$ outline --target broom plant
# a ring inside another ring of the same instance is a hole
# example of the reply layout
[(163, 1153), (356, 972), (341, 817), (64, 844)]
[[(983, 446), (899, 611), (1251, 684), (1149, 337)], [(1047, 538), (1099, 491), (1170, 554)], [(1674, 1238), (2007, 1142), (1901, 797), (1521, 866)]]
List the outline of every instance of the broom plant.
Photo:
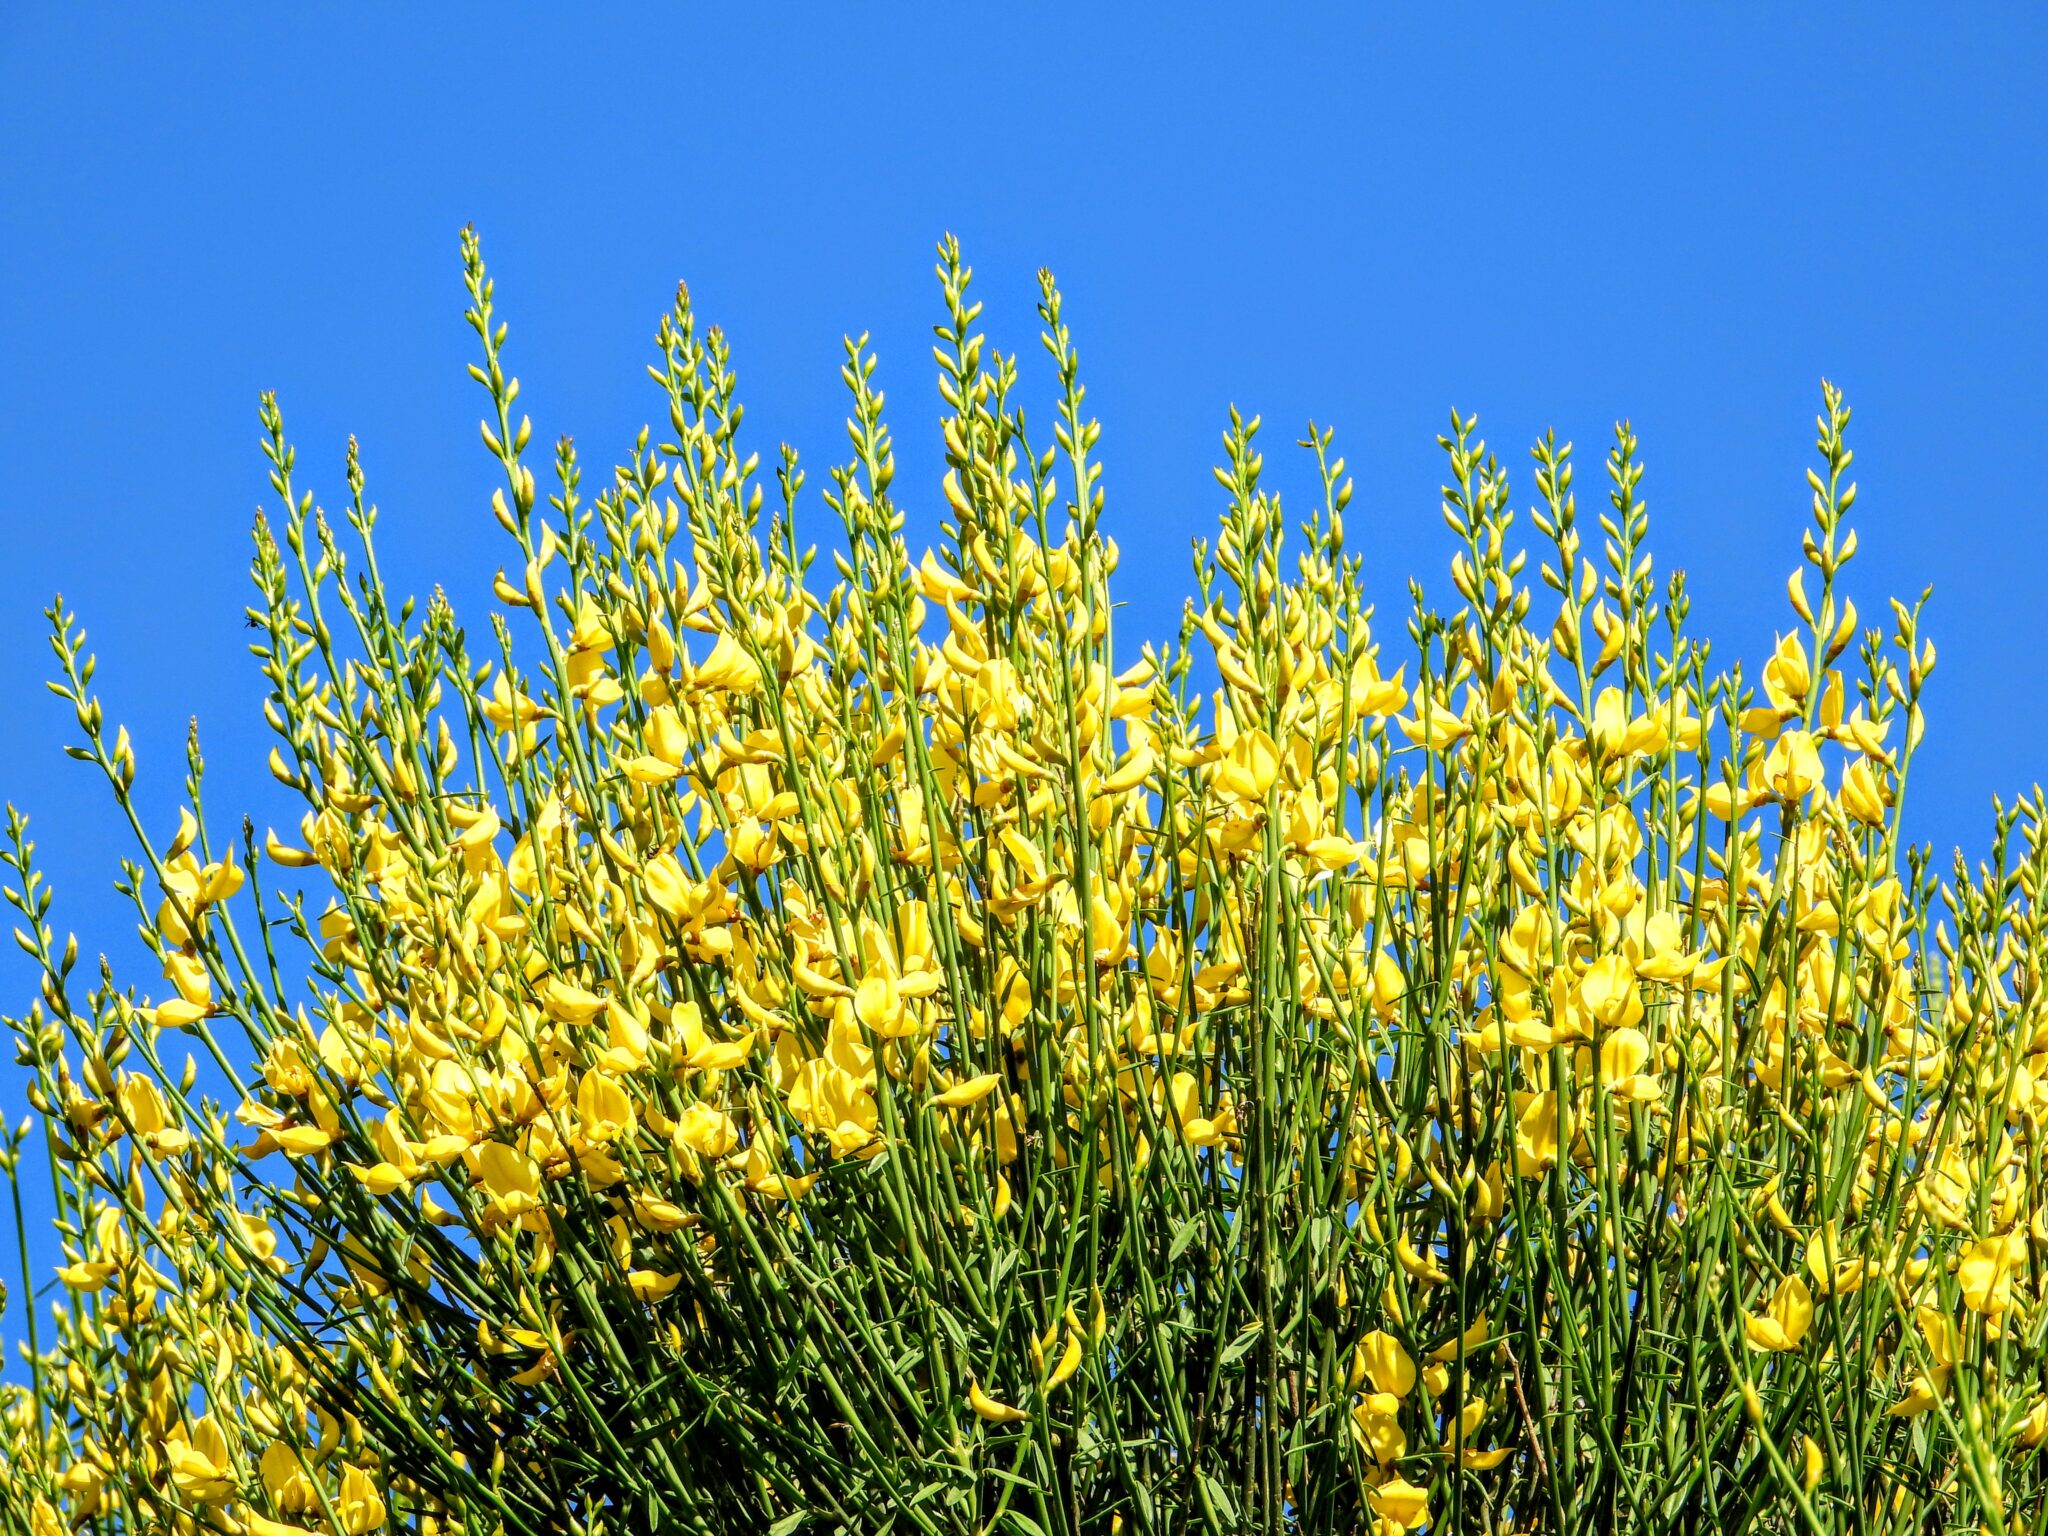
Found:
[(255, 532), (253, 623), (276, 778), (305, 800), (300, 823), (262, 832), (209, 806), (196, 736), (176, 828), (144, 823), (130, 738), (104, 721), (84, 629), (61, 600), (49, 610), (58, 692), (136, 847), (120, 878), (161, 978), (80, 974), (20, 813), (5, 829), (6, 893), (42, 983), (13, 1029), (32, 1114), (3, 1149), (9, 1174), (52, 1181), (59, 1266), (14, 1208), (24, 1268), (8, 1319), (26, 1363), (0, 1397), (0, 1534), (725, 1533), (1786, 1532), (2042, 1531), (2048, 1046), (2033, 904), (2048, 856), (2040, 794), (1997, 809), (1987, 861), (1942, 873), (1899, 829), (1934, 654), (1913, 604), (1866, 629), (1844, 583), (1856, 550), (1847, 404), (1826, 388), (1786, 629), (1755, 679), (1690, 631), (1684, 580), (1653, 571), (1636, 438), (1617, 428), (1596, 517), (1581, 521), (1570, 444), (1539, 442), (1525, 536), (1507, 473), (1462, 415), (1442, 440), (1456, 603), (1375, 627), (1332, 432), (1308, 430), (1311, 505), (1282, 514), (1257, 420), (1231, 413), (1216, 476), (1224, 509), (1174, 636), (1119, 634), (1097, 436), (1056, 286), (1039, 279), (1054, 419), (1026, 419), (1017, 357), (986, 347), (958, 245), (940, 245), (941, 541), (912, 551), (872, 351), (847, 343), (850, 456), (827, 473), (825, 567), (798, 456), (751, 451), (727, 343), (679, 290), (649, 369), (665, 412), (592, 492), (572, 443), (536, 453), (477, 241), (462, 249), (503, 554), (487, 627), (388, 592), (354, 443), (336, 516), (316, 502), (272, 397), (260, 409), (274, 505)]

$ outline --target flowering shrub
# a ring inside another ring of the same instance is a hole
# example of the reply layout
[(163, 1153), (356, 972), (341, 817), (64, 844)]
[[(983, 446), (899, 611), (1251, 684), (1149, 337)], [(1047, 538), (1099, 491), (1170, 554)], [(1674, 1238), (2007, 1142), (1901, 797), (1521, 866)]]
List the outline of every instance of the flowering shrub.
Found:
[(1846, 405), (1827, 390), (1790, 626), (1755, 682), (1689, 634), (1684, 581), (1653, 576), (1635, 438), (1618, 430), (1596, 539), (1579, 520), (1569, 445), (1535, 448), (1534, 557), (1517, 548), (1508, 477), (1461, 417), (1446, 439), (1456, 612), (1417, 605), (1392, 645), (1375, 638), (1344, 516), (1352, 486), (1325, 430), (1303, 443), (1322, 490), (1290, 535), (1251, 421), (1232, 414), (1217, 475), (1227, 507), (1171, 644), (1117, 636), (1093, 422), (1051, 279), (1039, 304), (1060, 402), (1048, 435), (1016, 407), (1018, 360), (985, 347), (957, 247), (941, 245), (944, 539), (912, 554), (867, 348), (847, 345), (852, 455), (823, 497), (843, 529), (824, 574), (796, 530), (803, 471), (747, 452), (726, 341), (680, 295), (657, 336), (667, 440), (645, 432), (591, 500), (566, 440), (537, 475), (478, 246), (463, 246), (508, 557), (488, 634), (385, 592), (354, 451), (339, 530), (303, 486), (274, 401), (262, 404), (277, 514), (256, 533), (254, 606), (276, 777), (305, 797), (299, 826), (225, 837), (189, 753), (189, 807), (167, 839), (136, 816), (129, 739), (106, 730), (74, 615), (52, 608), (62, 695), (140, 850), (123, 874), (162, 980), (82, 984), (16, 814), (7, 893), (44, 980), (15, 1033), (35, 1112), (8, 1156), (48, 1148), (64, 1255), (53, 1312), (17, 1296), (30, 1366), (0, 1404), (0, 1532), (22, 1533), (974, 1532), (1881, 1531), (2042, 1528), (2048, 1031), (2035, 952), (2042, 802), (1999, 810), (1988, 863), (1942, 880), (1897, 831), (1933, 655), (1913, 607), (1866, 631), (1842, 584), (1855, 550)]

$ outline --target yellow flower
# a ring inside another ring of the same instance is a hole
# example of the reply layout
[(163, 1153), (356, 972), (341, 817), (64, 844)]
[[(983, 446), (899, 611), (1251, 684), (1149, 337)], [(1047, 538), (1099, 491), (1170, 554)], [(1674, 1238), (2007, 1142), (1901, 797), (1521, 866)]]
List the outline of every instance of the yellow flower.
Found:
[(1644, 1013), (1644, 1006), (1633, 968), (1624, 955), (1610, 954), (1601, 957), (1589, 965), (1579, 984), (1579, 995), (1589, 1015), (1603, 1029), (1630, 1028), (1640, 1022)]
[(1780, 1352), (1798, 1349), (1810, 1326), (1814, 1309), (1810, 1291), (1798, 1274), (1789, 1272), (1779, 1283), (1764, 1313), (1744, 1316), (1744, 1328), (1749, 1346), (1760, 1351)]
[(962, 1108), (978, 1104), (998, 1087), (1002, 1081), (1002, 1074), (991, 1072), (976, 1075), (935, 1094), (932, 1101), (937, 1107)]
[(992, 1399), (982, 1390), (977, 1382), (969, 1380), (969, 1402), (974, 1412), (985, 1421), (994, 1424), (1005, 1424), (1019, 1422), (1028, 1418), (1029, 1414), (1025, 1411)]
[(579, 1087), (577, 1098), (578, 1115), (584, 1136), (592, 1143), (603, 1144), (630, 1137), (634, 1130), (637, 1118), (631, 1100), (624, 1087), (614, 1078), (602, 1072), (594, 1071), (585, 1074)]
[(607, 1007), (609, 1001), (557, 976), (550, 976), (541, 985), (539, 994), (543, 1005), (550, 1017), (562, 1022), (575, 1024), (588, 1021)]
[(298, 1453), (284, 1441), (273, 1441), (264, 1450), (259, 1463), (259, 1476), (275, 1508), (284, 1513), (304, 1513), (317, 1508), (317, 1495)]
[[(1047, 1377), (1045, 1390), (1048, 1394), (1061, 1386), (1078, 1372), (1083, 1358), (1083, 1350), (1078, 1332), (1070, 1326), (1067, 1343), (1060, 1357)], [(1069, 1318), (1073, 1314), (1069, 1309)]]
[(788, 1096), (789, 1111), (806, 1130), (825, 1138), (834, 1154), (843, 1156), (866, 1150), (874, 1140), (878, 1119), (877, 1107), (868, 1083), (842, 1068), (820, 1059), (806, 1062)]
[(490, 1141), (477, 1150), (477, 1173), (494, 1209), (500, 1216), (516, 1218), (536, 1209), (540, 1205), (542, 1190), (540, 1169), (531, 1158), (517, 1148), (502, 1142)]
[(1638, 1029), (1625, 1026), (1612, 1031), (1601, 1043), (1599, 1055), (1602, 1082), (1608, 1091), (1617, 1098), (1641, 1102), (1656, 1099), (1662, 1091), (1654, 1074), (1641, 1071), (1652, 1055), (1648, 1038)]
[(1961, 1337), (1954, 1322), (1932, 1307), (1922, 1306), (1915, 1309), (1916, 1323), (1928, 1361), (1926, 1368), (1914, 1373), (1905, 1398), (1887, 1410), (1888, 1416), (1914, 1417), (1929, 1410), (1947, 1393), (1950, 1379), (1961, 1355)]
[(1374, 1392), (1361, 1400), (1352, 1410), (1353, 1436), (1364, 1450), (1383, 1466), (1393, 1463), (1406, 1453), (1407, 1439), (1399, 1421), (1400, 1399), (1391, 1393)]
[(1386, 1394), (1398, 1399), (1413, 1391), (1417, 1378), (1417, 1366), (1399, 1341), (1383, 1330), (1374, 1330), (1363, 1337), (1355, 1348), (1353, 1376), (1370, 1382), (1375, 1393)]
[(1761, 772), (1762, 781), (1773, 796), (1789, 804), (1798, 804), (1824, 777), (1824, 769), (1812, 736), (1803, 730), (1793, 730), (1778, 737), (1765, 759)]
[(879, 1036), (892, 1037), (906, 1032), (906, 1010), (897, 977), (890, 968), (883, 966), (871, 971), (863, 977), (855, 993), (854, 1010), (862, 1024)]
[(1883, 826), (1891, 800), (1890, 791), (1869, 758), (1859, 758), (1845, 768), (1839, 798), (1844, 811), (1857, 820), (1873, 826)]
[(1519, 1110), (1516, 1123), (1514, 1145), (1514, 1170), (1518, 1177), (1530, 1178), (1539, 1176), (1557, 1162), (1560, 1143), (1560, 1117), (1558, 1095), (1554, 1092), (1518, 1093), (1515, 1097)]
[(2015, 1431), (2016, 1444), (2025, 1449), (2036, 1449), (2048, 1441), (2048, 1396), (2037, 1396)]
[(731, 1116), (709, 1104), (700, 1102), (688, 1105), (676, 1119), (674, 1137), (680, 1144), (705, 1157), (718, 1158), (726, 1156), (738, 1144), (739, 1136), (738, 1128)]
[(1833, 1223), (1827, 1223), (1815, 1230), (1808, 1238), (1804, 1252), (1806, 1271), (1824, 1293), (1850, 1295), (1862, 1287), (1870, 1268), (1868, 1261), (1848, 1255)]
[(1965, 1304), (1971, 1311), (1995, 1317), (2004, 1313), (2012, 1304), (2015, 1277), (2025, 1266), (2027, 1244), (2024, 1232), (1982, 1239), (1973, 1245), (1959, 1260), (1956, 1271)]
[(193, 1424), (188, 1440), (181, 1435), (164, 1443), (163, 1452), (175, 1486), (182, 1495), (202, 1505), (220, 1504), (234, 1492), (231, 1470), (233, 1460), (223, 1433), (209, 1414)]
[(375, 1481), (369, 1472), (355, 1465), (347, 1465), (342, 1471), (336, 1503), (339, 1528), (349, 1536), (363, 1536), (382, 1527), (386, 1520), (386, 1505)]
[(1279, 775), (1280, 757), (1272, 738), (1261, 730), (1240, 733), (1231, 743), (1224, 757), (1216, 766), (1215, 781), (1219, 794), (1233, 802), (1262, 803)]
[(1182, 1136), (1189, 1144), (1200, 1147), (1216, 1147), (1237, 1132), (1235, 1112), (1226, 1104), (1219, 1104), (1213, 1113), (1205, 1113), (1201, 1104), (1201, 1084), (1193, 1073), (1179, 1070), (1172, 1076), (1171, 1087), (1173, 1115)]
[(1404, 1536), (1404, 1533), (1421, 1529), (1429, 1523), (1426, 1489), (1414, 1486), (1401, 1477), (1396, 1476), (1368, 1490), (1368, 1501), (1374, 1512), (1381, 1517), (1383, 1530), (1390, 1530), (1390, 1536)]
[(1766, 693), (1772, 704), (1780, 713), (1788, 716), (1796, 712), (1805, 699), (1811, 687), (1811, 671), (1806, 653), (1796, 634), (1780, 637), (1772, 658), (1765, 666), (1763, 676)]
[(720, 635), (707, 659), (691, 674), (690, 685), (697, 688), (712, 689), (751, 695), (761, 689), (761, 671), (733, 634), (728, 632)]
[(658, 1272), (645, 1269), (634, 1269), (627, 1276), (629, 1287), (637, 1300), (648, 1303), (663, 1299), (675, 1289), (681, 1278), (679, 1274)]

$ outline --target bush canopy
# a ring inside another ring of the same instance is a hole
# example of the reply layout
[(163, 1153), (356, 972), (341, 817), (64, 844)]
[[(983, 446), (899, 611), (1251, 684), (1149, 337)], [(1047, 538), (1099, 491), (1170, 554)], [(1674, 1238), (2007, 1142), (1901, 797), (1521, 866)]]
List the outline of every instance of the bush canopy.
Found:
[(7, 888), (41, 993), (12, 1024), (34, 1114), (7, 1145), (15, 1178), (50, 1176), (62, 1267), (25, 1266), (8, 1324), (27, 1360), (0, 1400), (0, 1534), (729, 1533), (1897, 1532), (2044, 1529), (2047, 1032), (2032, 906), (2047, 859), (2040, 794), (1997, 811), (1986, 862), (1941, 872), (1898, 831), (1934, 653), (1914, 604), (1865, 629), (1843, 579), (1855, 553), (1847, 405), (1826, 388), (1786, 631), (1755, 679), (1690, 632), (1684, 579), (1653, 573), (1636, 438), (1616, 429), (1595, 529), (1580, 521), (1570, 444), (1538, 442), (1526, 549), (1506, 470), (1458, 414), (1443, 442), (1455, 602), (1374, 630), (1345, 466), (1325, 428), (1300, 443), (1316, 489), (1291, 526), (1265, 470), (1259, 420), (1231, 413), (1216, 476), (1224, 509), (1174, 636), (1119, 635), (1097, 437), (1056, 286), (1039, 279), (1054, 416), (1026, 422), (1017, 357), (986, 347), (957, 244), (939, 246), (945, 517), (937, 547), (912, 554), (866, 338), (845, 346), (851, 456), (825, 476), (837, 532), (819, 569), (798, 456), (749, 451), (727, 342), (679, 290), (650, 370), (666, 414), (589, 496), (571, 443), (535, 455), (477, 241), (462, 250), (506, 554), (487, 628), (386, 591), (354, 443), (338, 518), (319, 509), (271, 397), (260, 409), (275, 511), (255, 531), (253, 624), (276, 778), (305, 798), (303, 821), (265, 833), (208, 809), (195, 737), (176, 829), (143, 825), (128, 734), (105, 725), (77, 616), (51, 608), (60, 693), (137, 849), (120, 876), (162, 979), (80, 975), (18, 812), (6, 831)]

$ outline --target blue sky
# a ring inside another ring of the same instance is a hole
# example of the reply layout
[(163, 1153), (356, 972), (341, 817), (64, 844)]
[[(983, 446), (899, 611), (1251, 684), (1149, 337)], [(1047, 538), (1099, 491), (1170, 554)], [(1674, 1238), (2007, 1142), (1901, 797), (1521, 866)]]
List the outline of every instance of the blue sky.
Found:
[[(1410, 573), (1449, 598), (1436, 440), (1452, 407), (1474, 412), (1530, 505), (1527, 445), (1548, 426), (1578, 443), (1589, 513), (1611, 422), (1630, 417), (1641, 440), (1658, 564), (1688, 570), (1700, 626), (1726, 658), (1767, 656), (1801, 530), (1821, 377), (1841, 383), (1854, 406), (1862, 549), (1850, 586), (1866, 616), (1931, 582), (1940, 656), (1910, 830), (1981, 849), (1991, 795), (2029, 786), (2048, 763), (2048, 651), (2038, 641), (2048, 543), (2030, 462), (2047, 405), (2048, 18), (2016, 6), (1878, 9), (1848, 22), (1726, 5), (1644, 19), (1603, 7), (1394, 22), (1311, 8), (781, 7), (764, 23), (745, 8), (62, 6), (13, 0), (0, 14), (0, 710), (9, 727), (0, 794), (29, 810), (59, 898), (51, 919), (93, 953), (133, 954), (132, 922), (109, 890), (124, 843), (90, 774), (61, 757), (68, 712), (47, 694), (41, 607), (60, 590), (89, 626), (109, 714), (130, 724), (155, 820), (172, 825), (186, 719), (200, 719), (216, 809), (283, 821), (241, 617), (250, 516), (266, 497), (255, 396), (279, 390), (305, 483), (338, 506), (345, 436), (359, 435), (393, 584), (423, 593), (438, 581), (478, 623), (500, 560), (455, 248), (465, 221), (481, 229), (537, 434), (573, 433), (590, 467), (609, 463), (661, 409), (644, 373), (653, 327), (679, 277), (733, 339), (756, 448), (796, 443), (818, 488), (841, 446), (840, 336), (873, 332), (914, 517), (938, 507), (932, 241), (950, 229), (966, 243), (992, 343), (1036, 361), (1033, 272), (1058, 272), (1096, 412), (1130, 634), (1165, 634), (1188, 583), (1187, 545), (1220, 510), (1210, 470), (1230, 403), (1266, 419), (1269, 469), (1306, 499), (1314, 478), (1285, 448), (1310, 418), (1335, 425), (1360, 487), (1348, 525), (1391, 609)], [(12, 1010), (30, 995), (24, 969), (0, 959)]]

